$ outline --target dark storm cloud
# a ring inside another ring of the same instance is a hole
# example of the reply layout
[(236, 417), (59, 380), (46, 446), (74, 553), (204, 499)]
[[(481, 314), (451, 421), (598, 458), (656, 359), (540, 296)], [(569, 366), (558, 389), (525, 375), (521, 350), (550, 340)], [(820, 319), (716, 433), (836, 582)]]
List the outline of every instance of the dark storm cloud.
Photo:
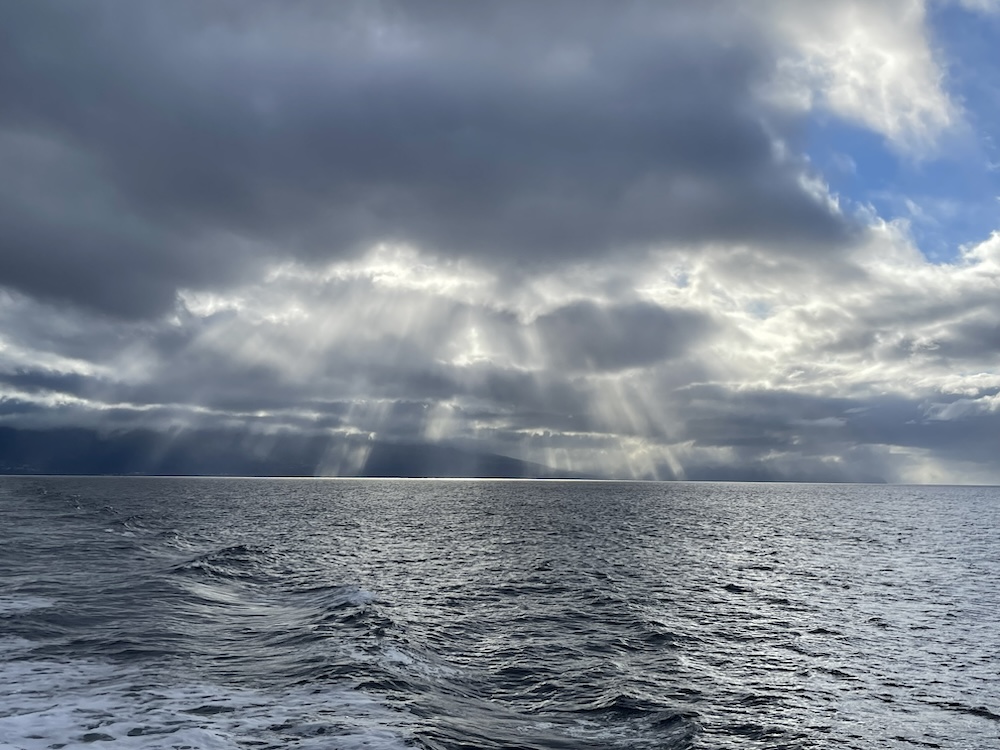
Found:
[(171, 306), (177, 287), (203, 287), (240, 279), (269, 258), (327, 259), (354, 253), (379, 240), (409, 242), (432, 254), (469, 257), (503, 270), (531, 268), (671, 241), (733, 240), (800, 249), (843, 241), (852, 231), (845, 220), (801, 186), (804, 163), (780, 156), (773, 139), (796, 134), (755, 99), (754, 91), (775, 62), (739, 5), (671, 3), (413, 3), (261, 4), (108, 2), (87, 4), (5, 3), (0, 13), (0, 163), (8, 168), (0, 198), (0, 282), (43, 298), (65, 300), (126, 317), (154, 314)]
[(537, 318), (535, 322), (553, 365), (559, 369), (594, 371), (610, 371), (645, 366), (682, 354), (691, 342), (702, 338), (709, 333), (711, 326), (707, 317), (690, 311), (670, 310), (648, 303), (638, 303), (603, 307), (592, 302), (582, 301), (561, 308)]
[(721, 386), (698, 385), (683, 390), (679, 395), (681, 423), (684, 430), (683, 437), (703, 446), (744, 446), (760, 450), (787, 449), (797, 445), (804, 433), (821, 433), (824, 439), (819, 442), (829, 443), (832, 431), (839, 428), (842, 432), (844, 416), (859, 403), (848, 398), (836, 398), (774, 390), (735, 390)]
[[(773, 451), (796, 457), (790, 464), (801, 458), (839, 456), (845, 464), (836, 470), (844, 480), (861, 481), (877, 476), (886, 481), (898, 481), (891, 457), (870, 452), (862, 465), (864, 476), (852, 476), (847, 458), (855, 452), (891, 446), (919, 450), (943, 459), (977, 462), (987, 465), (995, 459), (995, 436), (1000, 433), (1000, 412), (981, 409), (971, 417), (963, 413), (960, 419), (945, 419), (935, 416), (962, 399), (957, 395), (935, 394), (933, 398), (916, 398), (899, 395), (836, 397), (780, 391), (726, 389), (720, 386), (696, 386), (685, 390), (686, 398), (679, 409), (685, 437), (700, 446), (735, 448), (740, 459), (735, 464), (756, 460)], [(804, 478), (810, 475), (810, 464), (804, 461), (787, 478)]]
[(941, 333), (932, 344), (933, 348), (928, 351), (929, 356), (939, 356), (946, 359), (963, 361), (994, 360), (1000, 352), (1000, 310), (994, 310), (991, 315), (981, 315), (974, 319), (962, 321), (949, 327), (947, 331)]
[(85, 396), (88, 391), (92, 390), (89, 384), (90, 379), (78, 373), (66, 373), (50, 371), (18, 369), (10, 373), (0, 372), (0, 382), (30, 393), (52, 392), (77, 396)]
[(17, 417), (22, 418), (26, 415), (36, 415), (45, 411), (46, 408), (34, 402), (13, 398), (5, 398), (0, 398), (0, 419), (4, 419), (10, 417)]

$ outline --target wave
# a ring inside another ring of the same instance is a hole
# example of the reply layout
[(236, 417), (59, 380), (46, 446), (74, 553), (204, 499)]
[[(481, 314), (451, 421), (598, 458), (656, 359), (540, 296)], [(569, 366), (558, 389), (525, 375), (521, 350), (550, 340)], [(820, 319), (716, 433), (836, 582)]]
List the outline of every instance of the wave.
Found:
[(205, 552), (173, 567), (172, 572), (184, 574), (197, 574), (220, 579), (243, 580), (266, 582), (279, 578), (275, 569), (280, 564), (280, 556), (266, 548), (245, 544), (236, 544)]
[(326, 608), (338, 608), (344, 606), (360, 607), (377, 602), (375, 594), (357, 585), (343, 584), (327, 584), (299, 587), (293, 587), (289, 590), (294, 596), (309, 599), (314, 606)]
[(56, 601), (47, 597), (28, 595), (21, 596), (0, 596), (0, 617), (20, 614), (53, 607)]
[[(23, 658), (0, 663), (0, 735), (2, 746), (28, 750), (45, 750), (52, 747), (81, 748), (96, 742), (115, 742), (114, 747), (165, 750), (184, 747), (218, 750), (242, 750), (249, 746), (311, 750), (330, 747), (393, 750), (409, 747), (411, 717), (387, 707), (378, 697), (355, 690), (320, 685), (274, 690), (228, 687), (201, 681), (187, 681), (176, 675), (146, 672), (96, 660), (56, 660)], [(17, 645), (23, 653), (34, 645), (24, 640)]]

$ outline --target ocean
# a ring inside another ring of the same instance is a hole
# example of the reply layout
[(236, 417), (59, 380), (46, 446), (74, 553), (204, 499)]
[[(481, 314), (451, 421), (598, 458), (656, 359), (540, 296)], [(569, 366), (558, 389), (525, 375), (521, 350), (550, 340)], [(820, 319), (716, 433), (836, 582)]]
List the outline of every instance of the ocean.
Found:
[(855, 748), (1000, 748), (1000, 488), (775, 484), (275, 479), (0, 477), (0, 748), (340, 749)]

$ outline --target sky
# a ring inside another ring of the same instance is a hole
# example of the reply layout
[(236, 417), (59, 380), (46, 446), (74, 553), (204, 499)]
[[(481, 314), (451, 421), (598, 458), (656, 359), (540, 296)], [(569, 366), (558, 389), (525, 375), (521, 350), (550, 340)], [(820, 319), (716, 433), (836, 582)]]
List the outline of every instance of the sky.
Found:
[(149, 429), (170, 439), (212, 430), (244, 435), (256, 450), (283, 436), (319, 436), (330, 448), (313, 467), (317, 474), (357, 474), (374, 444), (436, 444), (516, 458), (566, 471), (621, 478), (1000, 483), (1000, 203), (1000, 3), (989, 0), (666, 1), (514, 0), (470, 4), (427, 0), (349, 2), (56, 2), (0, 3), (0, 427), (33, 431), (74, 426), (105, 436)]

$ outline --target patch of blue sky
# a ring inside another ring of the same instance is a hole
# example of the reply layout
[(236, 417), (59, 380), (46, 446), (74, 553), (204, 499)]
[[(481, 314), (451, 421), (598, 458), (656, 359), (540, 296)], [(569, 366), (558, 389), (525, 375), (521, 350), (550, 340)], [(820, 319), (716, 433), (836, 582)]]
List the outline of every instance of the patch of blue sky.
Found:
[(759, 320), (765, 320), (771, 317), (773, 313), (773, 306), (769, 301), (759, 299), (749, 301), (745, 307), (746, 312), (753, 318)]
[(962, 111), (962, 124), (940, 136), (932, 153), (914, 154), (895, 148), (884, 136), (826, 113), (817, 113), (808, 127), (807, 152), (847, 211), (870, 207), (884, 220), (906, 219), (917, 245), (928, 259), (937, 262), (951, 262), (965, 245), (978, 243), (1000, 228), (1000, 16), (970, 12), (952, 3), (933, 3), (928, 14), (932, 43), (945, 72), (944, 88)]

